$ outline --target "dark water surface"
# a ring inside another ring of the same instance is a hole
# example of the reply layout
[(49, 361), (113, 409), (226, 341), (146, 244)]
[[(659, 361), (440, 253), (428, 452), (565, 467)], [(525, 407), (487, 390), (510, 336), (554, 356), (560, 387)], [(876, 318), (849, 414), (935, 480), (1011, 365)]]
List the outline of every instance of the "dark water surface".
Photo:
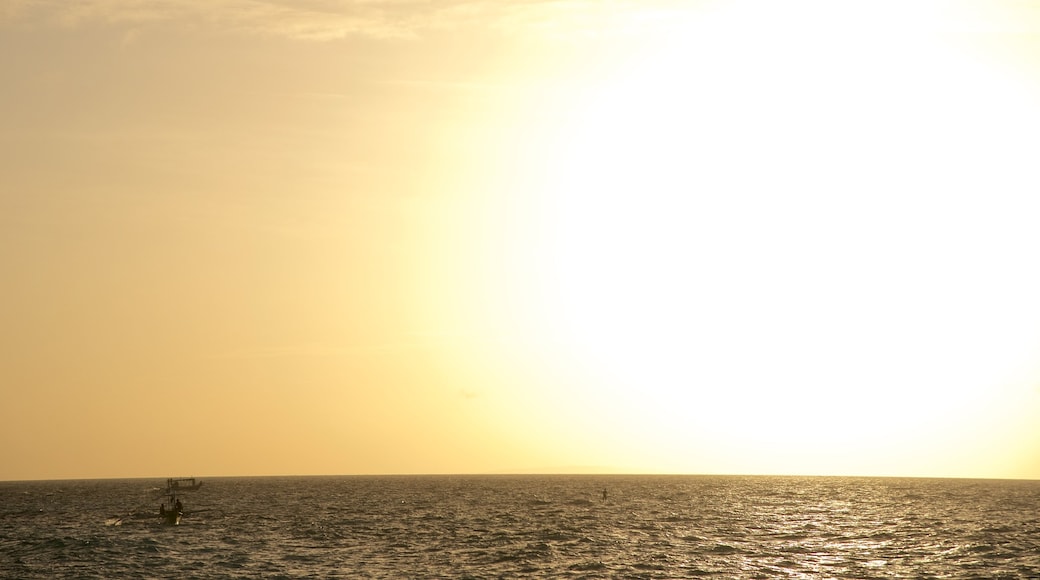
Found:
[(0, 482), (0, 578), (522, 578), (1040, 578), (1040, 481), (801, 477), (638, 476), (401, 476), (369, 477), (207, 478), (201, 490), (183, 494), (187, 514), (179, 527), (158, 524), (159, 480)]

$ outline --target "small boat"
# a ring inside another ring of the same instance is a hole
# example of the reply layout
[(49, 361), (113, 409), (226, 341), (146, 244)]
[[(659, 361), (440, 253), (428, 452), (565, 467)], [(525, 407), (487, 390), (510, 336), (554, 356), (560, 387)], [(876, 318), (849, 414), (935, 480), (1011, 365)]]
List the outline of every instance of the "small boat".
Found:
[[(154, 508), (145, 506), (154, 506), (154, 501), (161, 499), (158, 522), (162, 525), (179, 525), (185, 515), (193, 515), (205, 512), (223, 512), (213, 508), (195, 509), (190, 511), (186, 510), (179, 494), (184, 491), (194, 491), (199, 489), (202, 483), (193, 478), (169, 478), (166, 482), (166, 488), (146, 501), (147, 503), (124, 514), (113, 516), (106, 520), (106, 525), (118, 526), (136, 520), (156, 521)], [(159, 488), (152, 488), (153, 492)]]
[(183, 491), (196, 491), (202, 486), (202, 482), (193, 477), (187, 478), (167, 478), (167, 492), (171, 490), (176, 492)]
[(179, 498), (174, 494), (169, 495), (170, 507), (166, 508), (166, 503), (161, 504), (159, 513), (161, 522), (165, 525), (179, 525), (183, 514), (183, 505)]
[(161, 522), (166, 525), (179, 525), (184, 514), (184, 509), (182, 501), (177, 494), (182, 491), (194, 491), (200, 488), (203, 482), (197, 482), (195, 478), (168, 478), (165, 493), (167, 500), (160, 505), (159, 513)]

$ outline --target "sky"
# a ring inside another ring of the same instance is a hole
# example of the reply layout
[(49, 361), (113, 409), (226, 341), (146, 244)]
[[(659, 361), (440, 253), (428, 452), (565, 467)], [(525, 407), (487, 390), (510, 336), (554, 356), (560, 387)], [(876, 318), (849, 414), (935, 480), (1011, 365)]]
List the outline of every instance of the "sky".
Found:
[(389, 0), (0, 0), (0, 480), (178, 476), (443, 473), (698, 473), (1040, 478), (1040, 9), (1030, 0), (791, 1)]

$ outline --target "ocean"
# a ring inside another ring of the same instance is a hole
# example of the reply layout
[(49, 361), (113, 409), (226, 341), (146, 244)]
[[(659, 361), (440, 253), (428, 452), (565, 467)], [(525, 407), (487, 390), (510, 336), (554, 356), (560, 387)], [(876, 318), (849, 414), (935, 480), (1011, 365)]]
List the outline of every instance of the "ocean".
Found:
[(382, 476), (203, 478), (200, 490), (182, 493), (185, 515), (180, 526), (160, 526), (158, 512), (163, 479), (0, 482), (0, 578), (842, 578), (1040, 578), (1040, 481), (762, 476), (502, 476)]

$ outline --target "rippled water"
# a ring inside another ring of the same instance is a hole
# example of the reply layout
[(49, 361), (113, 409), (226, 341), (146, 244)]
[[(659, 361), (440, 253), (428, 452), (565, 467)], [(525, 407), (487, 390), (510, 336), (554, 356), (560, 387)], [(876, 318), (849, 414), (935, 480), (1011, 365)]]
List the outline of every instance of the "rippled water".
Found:
[(398, 477), (210, 478), (201, 490), (183, 495), (187, 513), (180, 527), (158, 525), (158, 480), (120, 480), (0, 483), (0, 578), (210, 577), (473, 578), (559, 577), (690, 578), (1040, 578), (1040, 482), (922, 479), (677, 476), (402, 476)]

